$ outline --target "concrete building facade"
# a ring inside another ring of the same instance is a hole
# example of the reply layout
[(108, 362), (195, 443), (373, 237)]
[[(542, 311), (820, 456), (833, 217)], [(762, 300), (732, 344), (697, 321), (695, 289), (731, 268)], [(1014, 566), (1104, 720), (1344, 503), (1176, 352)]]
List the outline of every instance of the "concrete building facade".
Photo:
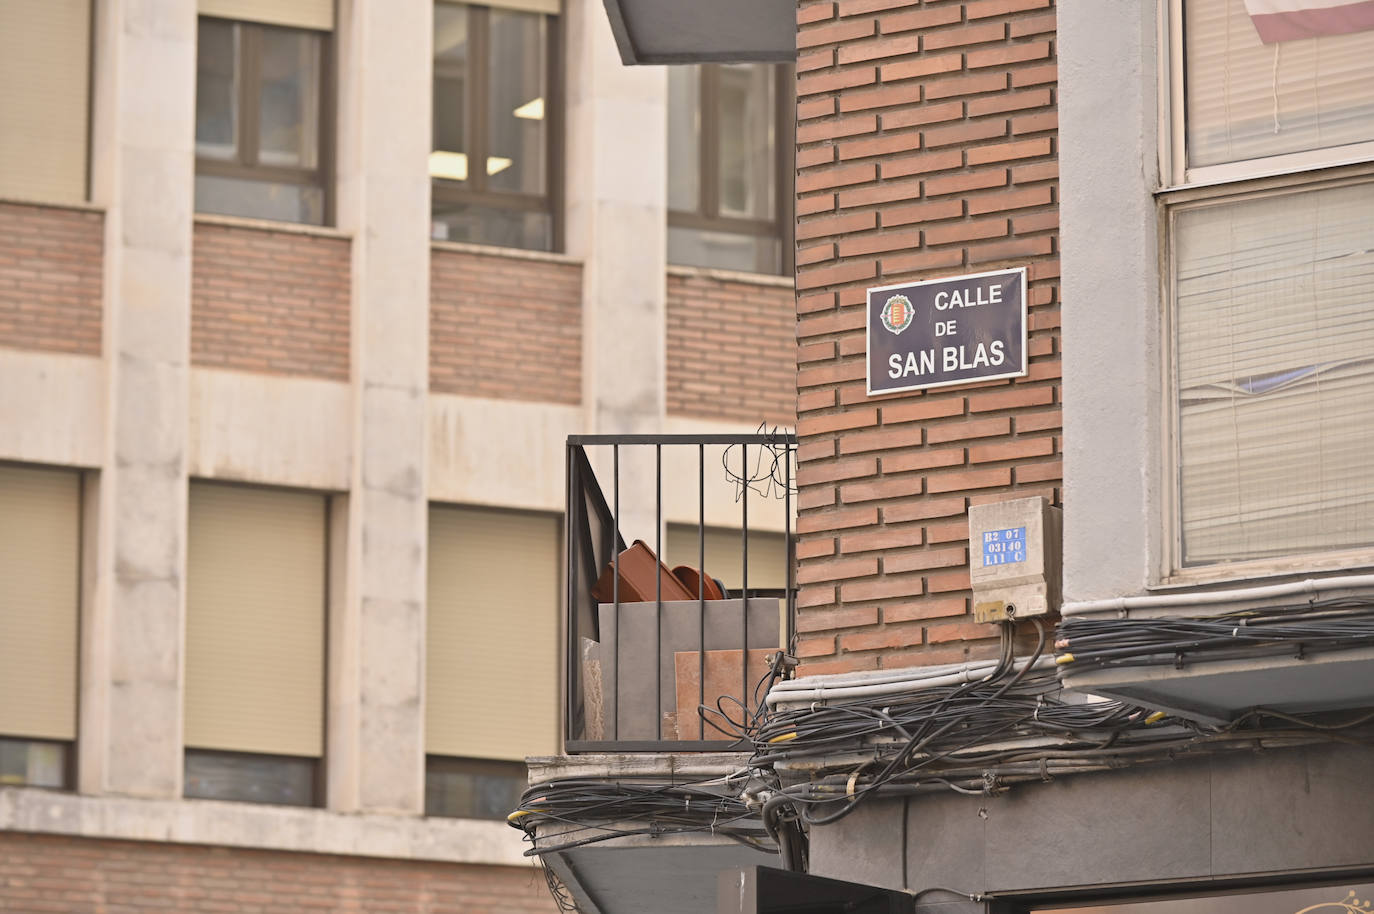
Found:
[[(775, 263), (711, 258), (734, 238), (725, 205), (706, 205), (705, 239), (692, 257), (669, 251), (668, 75), (621, 67), (600, 4), (591, 0), (464, 4), (69, 0), (0, 5), (0, 161), (0, 537), (5, 542), (0, 607), (9, 632), (0, 642), (0, 908), (13, 911), (255, 910), (549, 911), (543, 878), (503, 820), (524, 782), (523, 758), (558, 750), (564, 439), (571, 433), (745, 431), (795, 422), (791, 278)], [(740, 223), (790, 251), (777, 193)], [(512, 73), (528, 79), (513, 118), (501, 110)], [(770, 126), (767, 149), (792, 149)]]

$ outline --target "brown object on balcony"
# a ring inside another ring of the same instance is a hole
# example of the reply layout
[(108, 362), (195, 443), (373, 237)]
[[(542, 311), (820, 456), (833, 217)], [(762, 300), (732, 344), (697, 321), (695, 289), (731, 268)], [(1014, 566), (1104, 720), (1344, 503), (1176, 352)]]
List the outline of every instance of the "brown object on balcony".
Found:
[(703, 574), (697, 569), (691, 566), (681, 565), (672, 568), (672, 573), (687, 589), (692, 594), (693, 598), (711, 600), (722, 600), (726, 598), (725, 594), (719, 583), (708, 575)]
[[(642, 540), (635, 540), (631, 546), (619, 554), (619, 600), (622, 604), (637, 602), (655, 602), (659, 596), (655, 575), (661, 580), (661, 600), (666, 601), (697, 600), (697, 595), (688, 589)], [(608, 564), (597, 580), (591, 591), (592, 597), (600, 603), (613, 603), (617, 596), (614, 586), (615, 562)]]
[[(732, 720), (738, 723), (741, 716), (740, 706), (733, 700), (717, 703), (725, 695), (743, 702), (751, 715), (758, 707), (753, 691), (769, 670), (770, 649), (752, 649), (747, 652), (747, 661), (741, 649), (727, 649), (702, 652), (682, 651), (674, 652), (676, 704), (677, 738), (681, 740), (719, 740), (735, 738), (733, 733), (723, 732), (712, 725), (712, 720), (725, 727), (730, 726), (711, 713), (702, 722), (697, 705), (722, 710)], [(665, 728), (665, 737), (671, 736)]]

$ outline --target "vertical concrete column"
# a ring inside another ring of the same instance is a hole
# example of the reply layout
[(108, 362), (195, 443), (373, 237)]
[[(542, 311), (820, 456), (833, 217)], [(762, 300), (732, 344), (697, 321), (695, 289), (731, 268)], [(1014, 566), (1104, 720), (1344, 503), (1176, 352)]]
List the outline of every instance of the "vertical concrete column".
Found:
[[(667, 75), (664, 67), (623, 66), (601, 0), (570, 0), (566, 5), (567, 51), (566, 234), (569, 253), (584, 258), (582, 379), (587, 430), (596, 433), (652, 433), (661, 431), (665, 406), (667, 131)], [(626, 454), (621, 473), (622, 533), (653, 543), (654, 484), (652, 454)], [(597, 465), (598, 476), (609, 484), (609, 466)]]
[(397, 4), (388, 0), (343, 0), (339, 12), (339, 226), (353, 232), (352, 307), (353, 465), (349, 496), (336, 501), (336, 510), (346, 511), (346, 522), (335, 523), (336, 554), (345, 562), (344, 593), (332, 606), (327, 803), (333, 809), (417, 814), (424, 806), (424, 656), (427, 512), (426, 489), (426, 404), (428, 371), (429, 199), (427, 168), (431, 126), (432, 9), (429, 3)]
[(104, 447), (98, 488), (85, 515), (97, 517), (83, 626), (79, 783), (82, 792), (173, 798), (182, 791), (182, 703), (187, 493), (186, 474), (196, 60), (196, 9), (185, 0), (101, 0), (97, 5), (92, 173), (94, 201), (105, 206), (103, 353), (106, 377)]

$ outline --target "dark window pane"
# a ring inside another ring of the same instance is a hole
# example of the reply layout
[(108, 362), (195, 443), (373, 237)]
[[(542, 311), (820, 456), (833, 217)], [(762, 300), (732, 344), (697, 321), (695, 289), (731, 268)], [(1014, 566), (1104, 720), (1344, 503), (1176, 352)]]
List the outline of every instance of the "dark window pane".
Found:
[(238, 132), (238, 77), (237, 66), (240, 31), (236, 24), (217, 20), (201, 19), (198, 25), (196, 106), (196, 152), (199, 157), (231, 160), (235, 158)]
[(763, 64), (720, 65), (719, 167), (720, 171), (719, 211), (722, 216), (749, 218), (773, 219), (775, 211), (775, 133), (774, 68)]
[(700, 67), (693, 65), (676, 65), (668, 67), (668, 209), (686, 212), (699, 212), (701, 208), (700, 193), (700, 129)]
[(67, 743), (0, 737), (0, 785), (19, 785), (62, 789), (69, 787), (68, 780), (70, 745)]
[(463, 759), (429, 756), (426, 765), (426, 815), (503, 820), (517, 807), (527, 783), (527, 768), (522, 762)]
[(318, 165), (320, 82), (320, 40), (317, 35), (299, 30), (264, 28), (261, 32), (261, 69), (258, 159), (261, 164), (312, 169)]
[(434, 177), (456, 182), (467, 180), (468, 115), (466, 94), (469, 77), (468, 11), (466, 7), (436, 3), (434, 9), (433, 148), (435, 152), (430, 161), (430, 173)]
[(195, 181), (195, 209), (199, 212), (259, 219), (321, 225), (324, 220), (324, 191), (319, 187), (199, 174)]
[(489, 147), (486, 164), (489, 187), (498, 190), (541, 195), (545, 192), (546, 152), (546, 18), (542, 15), (494, 9), (489, 12)]
[(686, 228), (670, 226), (668, 230), (668, 261), (673, 264), (727, 269), (759, 273), (781, 273), (781, 243), (778, 237)]
[(184, 793), (186, 797), (301, 806), (315, 806), (317, 760), (309, 758), (231, 753), (191, 749), (185, 751)]
[(432, 224), (432, 236), (435, 240), (454, 241), (537, 250), (550, 250), (552, 246), (552, 217), (546, 212), (525, 212), (458, 203), (448, 204), (435, 200)]

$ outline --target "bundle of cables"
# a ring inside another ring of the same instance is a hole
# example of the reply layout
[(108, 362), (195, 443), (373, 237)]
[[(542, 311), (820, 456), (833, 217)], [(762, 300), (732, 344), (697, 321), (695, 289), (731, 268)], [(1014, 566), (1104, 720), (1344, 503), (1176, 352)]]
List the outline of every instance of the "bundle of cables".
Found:
[(1361, 598), (1342, 598), (1234, 612), (1215, 616), (1160, 619), (1104, 619), (1069, 618), (1060, 624), (1055, 645), (1058, 665), (1076, 670), (1121, 665), (1183, 665), (1190, 659), (1208, 660), (1292, 653), (1298, 655), (1374, 644), (1374, 601)]
[(522, 830), (531, 844), (526, 857), (560, 851), (614, 838), (641, 835), (658, 837), (689, 832), (705, 832), (724, 836), (760, 850), (777, 850), (755, 807), (751, 809), (743, 796), (743, 785), (726, 778), (691, 783), (657, 784), (614, 781), (592, 778), (572, 778), (536, 785), (525, 792), (517, 809), (508, 816), (508, 823)]

